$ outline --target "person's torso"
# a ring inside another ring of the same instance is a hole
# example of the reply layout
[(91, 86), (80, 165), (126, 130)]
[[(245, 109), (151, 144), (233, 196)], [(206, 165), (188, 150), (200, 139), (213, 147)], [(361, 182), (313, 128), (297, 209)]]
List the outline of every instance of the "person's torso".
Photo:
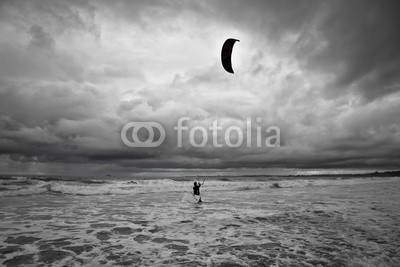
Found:
[(193, 191), (195, 195), (199, 195), (200, 194), (199, 189), (201, 187), (197, 186), (194, 186), (193, 189)]

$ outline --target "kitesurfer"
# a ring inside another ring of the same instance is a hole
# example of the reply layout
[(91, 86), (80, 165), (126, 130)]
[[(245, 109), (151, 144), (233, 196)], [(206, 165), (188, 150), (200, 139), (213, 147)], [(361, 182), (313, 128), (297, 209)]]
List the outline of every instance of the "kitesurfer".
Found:
[(200, 182), (194, 182), (193, 193), (195, 196), (199, 196), (199, 201), (197, 202), (201, 203), (202, 202), (200, 194), (200, 186), (204, 184), (204, 180), (203, 179), (203, 183), (200, 184)]

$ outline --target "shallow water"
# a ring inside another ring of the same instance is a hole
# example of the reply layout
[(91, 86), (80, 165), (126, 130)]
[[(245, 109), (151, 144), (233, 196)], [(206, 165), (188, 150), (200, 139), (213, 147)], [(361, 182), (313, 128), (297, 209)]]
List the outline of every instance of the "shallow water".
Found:
[(378, 178), (358, 181), (320, 182), (303, 186), (274, 189), (253, 181), (246, 186), (245, 181), (235, 186), (236, 190), (225, 190), (213, 186), (212, 181), (202, 187), (203, 205), (180, 202), (184, 193), (181, 189), (150, 193), (145, 191), (129, 194), (105, 194), (83, 195), (47, 192), (22, 196), (2, 197), (0, 201), (1, 234), (0, 245), (0, 263), (5, 266), (28, 265), (80, 266), (119, 265), (222, 266), (347, 266), (400, 266), (400, 178)]

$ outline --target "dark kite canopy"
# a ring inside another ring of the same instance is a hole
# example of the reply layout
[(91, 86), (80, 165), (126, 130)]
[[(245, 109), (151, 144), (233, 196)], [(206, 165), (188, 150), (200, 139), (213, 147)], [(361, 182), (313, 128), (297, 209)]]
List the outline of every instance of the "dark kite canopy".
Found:
[(231, 38), (228, 38), (224, 43), (222, 47), (221, 54), (221, 61), (223, 66), (226, 71), (233, 74), (234, 72), (232, 68), (231, 56), (232, 54), (233, 47), (236, 41), (240, 41), (239, 40)]

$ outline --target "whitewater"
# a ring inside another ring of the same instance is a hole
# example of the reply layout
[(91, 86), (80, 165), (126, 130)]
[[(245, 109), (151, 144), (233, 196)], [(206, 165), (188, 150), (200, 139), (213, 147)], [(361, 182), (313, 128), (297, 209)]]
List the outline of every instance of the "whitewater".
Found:
[[(26, 265), (31, 266), (239, 266), (398, 266), (400, 262), (400, 206), (400, 177), (394, 177), (306, 177), (177, 177), (117, 178), (22, 176), (3, 176), (0, 180), (0, 232), (0, 264), (4, 266)], [(194, 180), (205, 181), (201, 189), (203, 204), (182, 203), (182, 197), (192, 190)]]

